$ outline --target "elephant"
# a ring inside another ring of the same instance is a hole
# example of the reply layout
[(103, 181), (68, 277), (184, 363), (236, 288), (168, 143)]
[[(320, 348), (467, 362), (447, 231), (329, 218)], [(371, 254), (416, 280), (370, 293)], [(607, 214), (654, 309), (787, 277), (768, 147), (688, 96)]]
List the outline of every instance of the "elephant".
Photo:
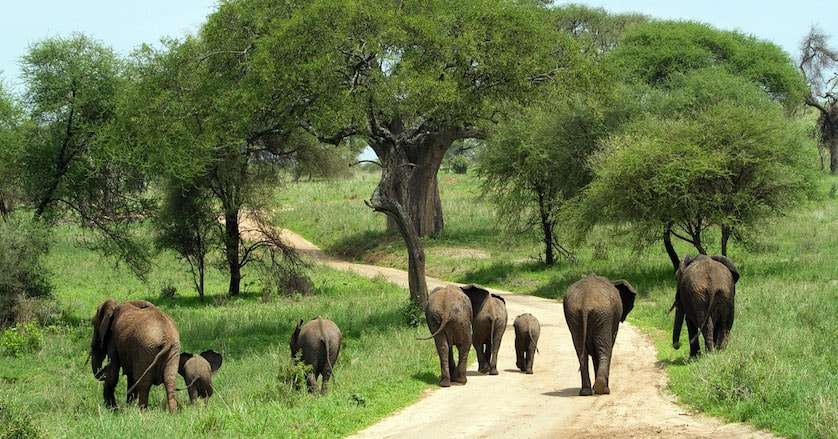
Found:
[(527, 313), (517, 316), (513, 324), (515, 332), (516, 366), (519, 370), (528, 374), (533, 374), (534, 356), (537, 350), (537, 345), (540, 334), (540, 324), (537, 318), (531, 314)]
[[(636, 290), (625, 280), (610, 281), (606, 278), (592, 274), (571, 285), (568, 289), (563, 302), (565, 318), (570, 331), (579, 362), (582, 383), (579, 395), (584, 396), (595, 394), (610, 394), (609, 377), (612, 353), (618, 330), (619, 323), (624, 321), (634, 305)], [(588, 363), (589, 354), (593, 362), (595, 378), (595, 382), (592, 390), (589, 374)]]
[[(103, 397), (106, 405), (113, 410), (117, 407), (114, 392), (118, 382), (120, 370), (126, 375), (128, 383), (127, 404), (138, 398), (138, 406), (143, 409), (147, 408), (150, 385), (164, 384), (166, 389), (167, 405), (169, 411), (174, 413), (177, 409), (175, 390), (180, 353), (179, 333), (172, 319), (148, 301), (129, 301), (121, 304), (111, 298), (101, 303), (91, 321), (93, 329), (90, 351), (93, 375), (104, 383)], [(106, 357), (111, 361), (106, 367), (101, 366)]]
[(507, 314), (505, 300), (500, 296), (493, 294), (481, 287), (474, 285), (467, 285), (462, 287), (462, 291), (467, 295), (471, 302), (474, 315), (472, 321), (472, 343), (476, 351), (478, 362), (478, 372), (483, 374), (498, 375), (497, 364), (497, 358), (502, 339), (507, 325)]
[(319, 392), (325, 395), (328, 391), (329, 381), (333, 372), (333, 368), (337, 362), (342, 342), (342, 335), (337, 325), (332, 321), (318, 316), (304, 324), (301, 319), (293, 332), (290, 343), (291, 354), (293, 361), (301, 361), (313, 368), (306, 378), (309, 393), (317, 393), (317, 380), (322, 376), (322, 384)]
[(690, 357), (694, 358), (700, 354), (698, 335), (700, 331), (703, 335), (707, 352), (724, 348), (727, 344), (734, 320), (734, 309), (735, 287), (740, 275), (734, 263), (726, 256), (713, 256), (699, 255), (694, 258), (686, 256), (676, 273), (677, 284), (675, 301), (672, 306), (676, 311), (672, 337), (672, 345), (675, 350), (680, 349), (680, 335), (683, 323), (686, 318), (690, 347)]
[[(468, 357), (472, 342), (472, 324), (473, 312), (471, 302), (461, 288), (452, 285), (437, 287), (430, 293), (425, 309), (427, 323), (431, 336), (419, 340), (434, 339), (439, 359), (441, 373), (439, 383), (440, 387), (450, 387), (452, 382), (463, 385), (467, 383), (466, 369), (468, 364)], [(458, 362), (454, 361), (454, 345), (458, 348)]]
[(178, 373), (183, 377), (186, 384), (190, 400), (193, 404), (199, 398), (209, 399), (215, 391), (212, 382), (213, 375), (221, 368), (224, 356), (212, 350), (207, 350), (196, 356), (187, 352), (182, 352), (180, 355)]

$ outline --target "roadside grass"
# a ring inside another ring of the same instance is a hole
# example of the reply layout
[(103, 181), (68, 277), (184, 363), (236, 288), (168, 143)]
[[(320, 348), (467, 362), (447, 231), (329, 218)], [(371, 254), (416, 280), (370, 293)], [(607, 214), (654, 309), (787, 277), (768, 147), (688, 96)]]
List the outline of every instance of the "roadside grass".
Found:
[[(59, 231), (47, 263), (55, 274), (56, 298), (65, 315), (64, 323), (47, 329), (42, 350), (15, 358), (0, 355), (0, 411), (29, 415), (30, 421), (49, 437), (328, 437), (341, 437), (360, 429), (417, 399), (437, 379), (434, 345), (415, 341), (425, 330), (408, 326), (400, 311), (407, 302), (406, 292), (382, 280), (371, 280), (321, 267), (311, 268), (316, 294), (304, 297), (262, 297), (253, 282), (238, 299), (226, 298), (226, 277), (212, 269), (207, 281), (209, 295), (204, 303), (197, 300), (189, 277), (171, 255), (160, 255), (149, 283), (142, 283), (95, 254), (72, 245), (77, 236), (71, 228)], [(224, 354), (224, 365), (214, 379), (217, 392), (206, 405), (189, 405), (186, 392), (177, 392), (181, 410), (176, 416), (165, 413), (163, 386), (153, 387), (147, 412), (124, 404), (126, 385), (122, 376), (116, 395), (121, 408), (112, 414), (102, 404), (101, 386), (93, 377), (86, 360), (90, 336), (89, 319), (98, 304), (107, 297), (150, 300), (171, 315), (178, 325), (184, 350), (196, 352), (212, 348)], [(282, 383), (278, 377), (290, 367), (289, 336), (297, 319), (309, 319), (319, 315), (336, 321), (345, 337), (329, 395), (316, 398)], [(162, 299), (158, 296), (162, 286), (174, 285), (179, 293), (173, 298)]]
[[(509, 236), (498, 226), (491, 205), (480, 197), (479, 182), (472, 176), (440, 173), (441, 195), (446, 224), (442, 236), (424, 239), (428, 275), (457, 282), (476, 283), (511, 291), (560, 299), (569, 285), (590, 272), (631, 281), (641, 296), (629, 320), (649, 334), (657, 346), (660, 364), (667, 366), (671, 389), (683, 403), (724, 419), (744, 421), (789, 437), (838, 437), (838, 354), (835, 350), (838, 326), (838, 202), (833, 194), (838, 178), (824, 176), (819, 183), (823, 197), (765, 225), (751, 243), (733, 243), (730, 254), (744, 275), (737, 286), (736, 321), (727, 351), (702, 356), (698, 361), (688, 361), (686, 329), (682, 335), (682, 350), (676, 351), (670, 347), (673, 314), (667, 314), (674, 295), (674, 279), (671, 265), (661, 245), (639, 250), (628, 239), (604, 229), (595, 230), (587, 244), (575, 249), (578, 262), (560, 261), (558, 267), (544, 268), (538, 259), (541, 249), (537, 236)], [(377, 175), (361, 174), (352, 179), (330, 182), (299, 183), (283, 189), (277, 203), (285, 209), (277, 213), (279, 223), (305, 236), (331, 254), (358, 261), (401, 268), (406, 266), (404, 247), (399, 237), (386, 235), (383, 215), (375, 214), (363, 204), (377, 183)], [(711, 252), (718, 252), (718, 235), (708, 234)], [(696, 253), (691, 247), (677, 245), (680, 256)]]

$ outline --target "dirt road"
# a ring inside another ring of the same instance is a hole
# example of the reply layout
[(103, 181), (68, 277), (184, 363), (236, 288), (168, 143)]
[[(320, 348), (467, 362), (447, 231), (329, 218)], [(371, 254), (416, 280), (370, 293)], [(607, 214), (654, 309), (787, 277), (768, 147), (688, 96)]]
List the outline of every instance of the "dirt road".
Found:
[[(631, 325), (622, 324), (616, 343), (610, 381), (611, 396), (577, 397), (580, 384), (577, 360), (559, 301), (492, 290), (506, 298), (509, 315), (509, 326), (502, 343), (498, 364), (500, 376), (483, 376), (470, 367), (468, 385), (428, 391), (421, 400), (358, 433), (357, 438), (550, 438), (573, 437), (632, 438), (663, 437), (773, 437), (743, 424), (726, 424), (702, 415), (689, 413), (687, 409), (677, 405), (665, 391), (666, 375), (656, 364), (656, 352), (650, 341)], [(514, 332), (511, 327), (514, 317), (527, 311), (540, 319), (542, 330), (533, 375), (520, 374), (515, 368)], [(314, 245), (292, 232), (283, 231), (284, 239), (303, 254), (329, 266), (369, 277), (382, 277), (407, 289), (407, 273), (396, 269), (344, 262), (324, 254)], [(428, 278), (429, 289), (445, 284), (442, 280)]]

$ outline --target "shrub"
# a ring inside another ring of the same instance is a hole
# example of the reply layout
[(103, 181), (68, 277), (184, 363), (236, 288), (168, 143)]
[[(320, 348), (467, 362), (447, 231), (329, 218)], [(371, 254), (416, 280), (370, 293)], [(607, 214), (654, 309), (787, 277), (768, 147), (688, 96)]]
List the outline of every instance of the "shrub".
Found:
[(400, 309), (400, 313), (405, 323), (412, 327), (417, 327), (423, 324), (425, 316), (423, 308), (411, 300), (408, 300)]
[(44, 433), (38, 427), (27, 413), (13, 410), (6, 406), (0, 404), (0, 438), (5, 439), (29, 439), (45, 437)]
[(21, 300), (29, 298), (41, 298), (50, 296), (52, 288), (48, 280), (48, 271), (43, 267), (42, 260), (48, 250), (48, 234), (46, 229), (33, 221), (24, 219), (23, 215), (14, 214), (9, 216), (4, 220), (0, 220), (0, 327), (7, 326), (19, 321), (15, 312), (18, 304)]
[(170, 283), (167, 283), (162, 286), (160, 290), (160, 299), (167, 299), (174, 298), (177, 294), (177, 287)]
[(468, 162), (466, 158), (461, 155), (457, 155), (451, 159), (450, 166), (452, 171), (456, 174), (466, 174), (468, 169)]
[(43, 331), (37, 323), (33, 322), (22, 324), (4, 330), (0, 336), (0, 350), (5, 355), (14, 357), (18, 357), (23, 354), (36, 351), (40, 349), (43, 343)]

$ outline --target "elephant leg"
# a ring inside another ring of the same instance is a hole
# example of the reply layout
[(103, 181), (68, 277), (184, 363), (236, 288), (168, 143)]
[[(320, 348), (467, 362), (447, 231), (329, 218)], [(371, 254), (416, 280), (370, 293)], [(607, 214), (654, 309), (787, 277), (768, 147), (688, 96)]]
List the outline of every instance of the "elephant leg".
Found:
[[(460, 384), (467, 384), (467, 379), (466, 371), (468, 364), (468, 358), (469, 352), (471, 347), (467, 344), (460, 344), (462, 345), (457, 345), (458, 355), (457, 371), (456, 382)], [(453, 350), (453, 347), (449, 348)]]
[[(138, 385), (138, 405), (140, 409), (144, 410), (147, 408), (150, 388), (150, 385), (143, 382)], [(142, 380), (147, 382), (147, 377)]]
[(711, 317), (707, 318), (704, 328), (702, 330), (705, 342), (705, 347), (707, 352), (711, 352), (715, 350), (715, 346), (714, 333), (715, 324), (714, 320), (711, 315)]
[(687, 326), (689, 339), (690, 349), (690, 357), (693, 358), (697, 357), (700, 353), (699, 342), (698, 338), (699, 334), (697, 326), (689, 319), (687, 319)]
[(456, 363), (454, 359), (454, 346), (449, 344), (448, 357), (449, 375), (452, 380), (456, 380), (457, 376), (457, 372)]
[(490, 365), (489, 363), (490, 372), (489, 370), (490, 375), (498, 375), (497, 365), (498, 355), (502, 339), (502, 336), (495, 336), (492, 341), (492, 344), (489, 348), (491, 349), (490, 354)]
[[(126, 394), (126, 404), (130, 404), (137, 399), (137, 393), (136, 389)], [(127, 388), (130, 389), (135, 385), (136, 381), (131, 373), (126, 376), (127, 384)]]
[(166, 392), (167, 408), (170, 413), (177, 412), (176, 389), (179, 361), (179, 354), (170, 356), (163, 369), (163, 384)]
[(328, 392), (329, 386), (329, 382), (331, 377), (332, 371), (330, 370), (324, 370), (322, 375), (321, 394), (322, 395), (326, 395)]
[(112, 367), (108, 367), (104, 374), (103, 398), (107, 407), (110, 409), (115, 410), (117, 407), (115, 396), (115, 390), (118, 384), (119, 376), (118, 370), (114, 370)]
[(580, 355), (580, 364), (581, 384), (581, 388), (579, 394), (581, 396), (588, 396), (593, 394), (592, 389), (589, 373), (587, 353), (584, 357)]
[(474, 341), (473, 345), (476, 352), (478, 363), (478, 372), (484, 374), (488, 372), (488, 362), (486, 358), (485, 348), (484, 350), (485, 343), (475, 342)]
[(527, 351), (527, 347), (524, 342), (523, 337), (519, 337), (516, 335), (515, 345), (516, 353), (516, 367), (522, 372), (526, 370), (527, 359), (526, 357)]
[(609, 330), (607, 335), (596, 341), (592, 357), (597, 358), (594, 360), (595, 368), (595, 381), (593, 387), (593, 394), (609, 394), (610, 390), (608, 384), (609, 369), (612, 344), (612, 337)]
[(598, 355), (592, 355), (591, 357), (591, 361), (593, 365), (594, 377), (598, 376), (599, 368), (599, 364), (600, 364)]
[(308, 388), (309, 393), (317, 393), (317, 376), (315, 372), (311, 372), (306, 375), (307, 388)]
[(536, 347), (535, 343), (529, 343), (526, 353), (526, 360), (525, 367), (526, 367), (525, 371), (528, 375), (533, 373), (534, 356), (535, 356)]
[(435, 341), (440, 363), (441, 374), (439, 384), (442, 387), (449, 387), (451, 379), (449, 364), (449, 350), (450, 348), (446, 339), (442, 334), (435, 336)]
[(190, 402), (194, 404), (198, 398), (198, 392), (195, 385), (188, 387), (188, 394)]

